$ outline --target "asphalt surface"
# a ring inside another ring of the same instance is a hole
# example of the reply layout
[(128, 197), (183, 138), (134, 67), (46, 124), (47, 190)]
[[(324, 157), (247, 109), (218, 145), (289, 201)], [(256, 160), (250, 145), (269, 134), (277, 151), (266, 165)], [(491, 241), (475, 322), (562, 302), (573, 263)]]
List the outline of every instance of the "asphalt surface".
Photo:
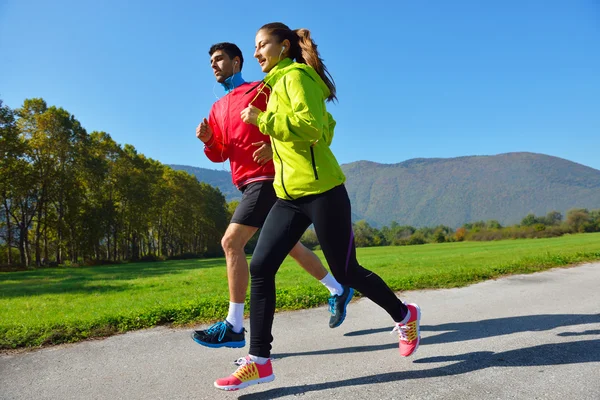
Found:
[(411, 358), (398, 357), (397, 336), (388, 334), (393, 329), (389, 316), (366, 298), (350, 303), (346, 320), (337, 330), (328, 328), (328, 313), (324, 307), (305, 311), (278, 313), (275, 318), (273, 352), (275, 381), (234, 392), (223, 392), (213, 388), (213, 381), (234, 371), (233, 360), (246, 354), (247, 349), (210, 349), (198, 345), (190, 339), (190, 329), (155, 328), (97, 340), (48, 348), (25, 353), (0, 355), (0, 399), (297, 399), (600, 399), (600, 262), (528, 275), (512, 276), (463, 288), (399, 293), (401, 299), (420, 304), (422, 311), (422, 341), (418, 352)]

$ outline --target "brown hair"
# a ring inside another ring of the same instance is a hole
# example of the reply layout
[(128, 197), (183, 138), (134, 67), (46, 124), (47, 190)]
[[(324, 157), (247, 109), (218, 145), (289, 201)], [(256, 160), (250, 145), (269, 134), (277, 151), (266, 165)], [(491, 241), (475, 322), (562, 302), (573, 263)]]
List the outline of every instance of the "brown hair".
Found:
[(225, 52), (229, 57), (229, 58), (233, 60), (233, 58), (238, 57), (240, 58), (240, 72), (242, 68), (244, 61), (242, 53), (238, 46), (232, 43), (226, 42), (223, 42), (212, 45), (209, 50), (209, 55), (212, 56), (216, 51), (221, 50)]
[(285, 24), (278, 22), (263, 25), (259, 30), (264, 30), (270, 35), (277, 37), (280, 43), (286, 39), (290, 41), (290, 46), (289, 57), (300, 63), (306, 64), (312, 67), (318, 74), (324, 82), (331, 92), (326, 101), (337, 100), (335, 83), (332, 77), (320, 56), (316, 43), (312, 40), (309, 29), (300, 29), (292, 30)]

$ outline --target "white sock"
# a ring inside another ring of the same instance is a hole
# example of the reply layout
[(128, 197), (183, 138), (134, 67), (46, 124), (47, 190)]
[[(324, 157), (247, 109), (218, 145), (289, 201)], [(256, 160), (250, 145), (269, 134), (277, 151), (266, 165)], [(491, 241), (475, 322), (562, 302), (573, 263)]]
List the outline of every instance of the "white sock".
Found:
[(246, 305), (243, 303), (237, 303), (229, 302), (229, 308), (228, 315), (226, 319), (233, 327), (233, 331), (237, 333), (241, 332), (243, 328), (244, 306)]
[(269, 359), (270, 358), (259, 357), (251, 355), (249, 355), (250, 360), (258, 364), (262, 365), (266, 364)]
[(332, 296), (335, 295), (342, 295), (344, 291), (342, 287), (333, 276), (329, 273), (327, 273), (327, 275), (322, 279), (320, 281), (330, 292)]

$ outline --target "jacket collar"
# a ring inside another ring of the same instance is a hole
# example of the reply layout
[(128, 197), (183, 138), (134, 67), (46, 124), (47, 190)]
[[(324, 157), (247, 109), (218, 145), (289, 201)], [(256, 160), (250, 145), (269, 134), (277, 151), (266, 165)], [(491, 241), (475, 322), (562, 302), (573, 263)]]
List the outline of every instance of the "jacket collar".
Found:
[(236, 88), (245, 83), (244, 79), (242, 77), (241, 72), (239, 72), (227, 78), (224, 82), (220, 83), (224, 89), (226, 93), (228, 93), (232, 91)]

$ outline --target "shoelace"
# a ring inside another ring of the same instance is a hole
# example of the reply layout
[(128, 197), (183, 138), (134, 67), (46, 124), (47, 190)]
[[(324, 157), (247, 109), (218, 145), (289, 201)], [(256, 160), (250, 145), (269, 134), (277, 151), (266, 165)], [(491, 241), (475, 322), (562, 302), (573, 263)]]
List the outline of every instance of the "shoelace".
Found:
[(395, 332), (397, 332), (399, 336), (400, 340), (407, 341), (409, 340), (409, 336), (412, 336), (412, 332), (413, 330), (411, 326), (404, 324), (406, 325), (396, 325), (390, 333), (391, 334)]
[(247, 362), (247, 361), (246, 357), (241, 357), (234, 361), (234, 364), (238, 366), (242, 366), (246, 364)]
[(332, 295), (328, 300), (329, 306), (329, 312), (333, 315), (337, 314), (336, 313), (335, 306), (335, 299)]
[(238, 358), (235, 362), (236, 365), (238, 365), (238, 370), (243, 367), (253, 362), (245, 357), (240, 357), (242, 358)]
[[(249, 361), (245, 358), (247, 357), (241, 357), (234, 361), (234, 363), (235, 365), (240, 366), (246, 365), (248, 362)], [(271, 357), (270, 359), (271, 361), (275, 360), (275, 358)]]
[(218, 333), (218, 340), (221, 341), (226, 333), (227, 327), (225, 323), (226, 322), (221, 321), (221, 322), (216, 323), (207, 329), (207, 334), (212, 335), (217, 335)]

